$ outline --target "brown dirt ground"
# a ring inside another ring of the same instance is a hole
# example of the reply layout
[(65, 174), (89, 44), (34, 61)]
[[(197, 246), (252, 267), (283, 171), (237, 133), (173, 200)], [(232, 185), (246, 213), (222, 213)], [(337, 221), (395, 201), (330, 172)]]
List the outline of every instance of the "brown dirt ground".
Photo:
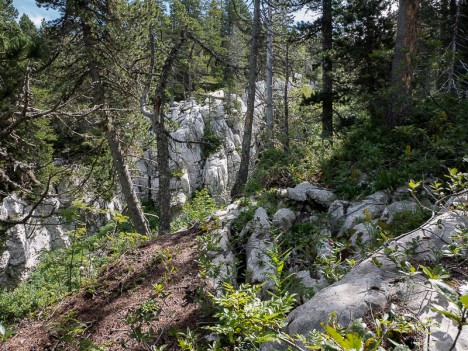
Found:
[[(196, 262), (196, 237), (199, 232), (193, 228), (183, 232), (162, 236), (131, 252), (125, 254), (104, 270), (95, 284), (67, 297), (57, 305), (40, 313), (35, 319), (22, 321), (18, 327), (16, 334), (0, 347), (1, 351), (15, 351), (80, 350), (79, 344), (88, 340), (98, 345), (106, 345), (106, 350), (124, 350), (120, 345), (120, 339), (129, 340), (129, 327), (123, 320), (129, 309), (138, 306), (153, 294), (153, 285), (161, 281), (171, 266), (175, 268), (168, 279), (164, 291), (170, 295), (163, 300), (158, 300), (162, 309), (159, 319), (151, 324), (156, 332), (157, 345), (168, 344), (167, 350), (174, 350), (178, 349), (173, 330), (184, 331), (189, 327), (193, 330), (201, 327), (209, 321), (202, 311), (202, 304), (197, 297), (199, 289), (206, 286), (198, 274), (198, 268)], [(144, 345), (128, 342), (127, 350), (145, 350)], [(67, 333), (65, 328), (82, 323), (82, 331)], [(173, 258), (170, 262), (162, 260), (162, 253), (168, 253)], [(68, 322), (63, 318), (73, 312), (73, 316)]]

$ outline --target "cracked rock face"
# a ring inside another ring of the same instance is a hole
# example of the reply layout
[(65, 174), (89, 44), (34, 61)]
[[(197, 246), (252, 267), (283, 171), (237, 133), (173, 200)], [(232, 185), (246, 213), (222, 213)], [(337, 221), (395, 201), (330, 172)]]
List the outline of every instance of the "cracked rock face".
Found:
[[(69, 239), (65, 232), (69, 229), (66, 225), (61, 224), (62, 220), (56, 214), (43, 219), (33, 218), (26, 224), (22, 224), (12, 225), (4, 234), (6, 239), (4, 247), (0, 249), (0, 271), (0, 287), (12, 287), (20, 281), (25, 279), (31, 269), (35, 267), (38, 262), (42, 252), (52, 249), (64, 247), (69, 244)], [(29, 205), (15, 195), (6, 197), (0, 205), (0, 218), (4, 220), (17, 220), (23, 218), (32, 209)], [(38, 207), (33, 214), (36, 216), (46, 216), (59, 206), (59, 201), (55, 198), (51, 198)]]
[[(193, 99), (172, 104), (167, 116), (172, 120), (173, 129), (170, 133), (173, 138), (170, 144), (170, 166), (173, 176), (171, 183), (171, 189), (175, 195), (182, 191), (188, 200), (196, 189), (206, 187), (211, 195), (220, 203), (226, 202), (236, 178), (241, 159), (240, 155), (244, 126), (243, 116), (247, 109), (242, 99), (237, 96), (226, 97), (222, 90), (210, 94), (201, 105)], [(140, 197), (157, 201), (159, 188), (156, 150), (146, 150), (142, 158), (137, 161), (137, 167), (140, 173), (139, 177), (134, 178), (134, 184)], [(251, 165), (255, 162), (259, 144), (259, 123), (263, 108), (258, 98), (254, 115), (254, 122), (252, 138)], [(215, 137), (220, 143), (219, 147), (206, 144), (208, 135), (211, 138)]]
[[(70, 240), (67, 232), (72, 229), (71, 225), (66, 223), (59, 215), (55, 214), (49, 215), (63, 206), (59, 200), (59, 196), (48, 198), (34, 210), (33, 215), (26, 224), (18, 224), (10, 226), (4, 233), (1, 233), (4, 245), (0, 247), (0, 287), (14, 287), (21, 281), (25, 280), (33, 268), (38, 264), (41, 254), (45, 251), (69, 246)], [(32, 206), (14, 194), (3, 199), (0, 205), (0, 219), (13, 221), (23, 218), (29, 213)], [(109, 218), (105, 215), (100, 215), (93, 219), (94, 224), (97, 226), (104, 224)], [(121, 207), (119, 203), (115, 202), (105, 207), (113, 209)]]

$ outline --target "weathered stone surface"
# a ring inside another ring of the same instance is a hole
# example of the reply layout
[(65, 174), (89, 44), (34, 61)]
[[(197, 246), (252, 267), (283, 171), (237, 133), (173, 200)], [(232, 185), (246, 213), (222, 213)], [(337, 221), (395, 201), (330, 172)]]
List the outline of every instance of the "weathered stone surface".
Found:
[[(32, 216), (25, 224), (12, 225), (5, 233), (6, 239), (3, 250), (0, 253), (0, 287), (12, 287), (21, 281), (27, 278), (30, 272), (37, 264), (42, 253), (51, 249), (62, 248), (69, 245), (69, 238), (67, 232), (72, 229), (71, 225), (65, 224), (65, 222), (60, 216), (56, 214), (61, 205), (60, 196), (50, 196), (40, 205), (33, 211)], [(0, 203), (0, 219), (13, 221), (22, 219), (32, 210), (32, 206), (14, 194), (3, 199), (2, 203)], [(100, 225), (110, 219), (110, 214), (97, 214), (89, 213), (96, 227)], [(110, 207), (117, 209), (121, 207), (117, 202), (111, 202), (110, 204), (106, 204), (106, 208)], [(69, 201), (65, 199), (67, 206)]]
[(291, 228), (294, 223), (296, 216), (294, 212), (287, 208), (281, 208), (274, 214), (273, 219), (273, 224), (278, 227), (284, 229), (282, 230), (287, 230)]
[(414, 212), (418, 209), (418, 205), (415, 201), (407, 200), (403, 200), (401, 201), (393, 202), (386, 207), (382, 214), (381, 219), (384, 220), (388, 223), (392, 223), (394, 219), (395, 214), (403, 212)]
[(213, 214), (213, 218), (217, 220), (219, 228), (211, 233), (213, 238), (216, 249), (207, 254), (213, 258), (213, 275), (209, 277), (213, 288), (218, 291), (221, 291), (222, 283), (227, 282), (234, 285), (236, 281), (236, 260), (231, 243), (231, 223), (239, 214), (239, 202), (235, 202), (227, 206), (225, 210), (220, 210)]
[(468, 208), (468, 191), (465, 191), (465, 192), (456, 196), (451, 197), (448, 201), (446, 205), (447, 209), (448, 208), (452, 206), (460, 209), (463, 208), (465, 209)]
[(301, 282), (305, 288), (313, 288), (315, 292), (316, 292), (328, 285), (326, 279), (322, 276), (321, 275), (319, 279), (316, 279), (312, 278), (310, 272), (308, 271), (300, 271), (296, 273), (296, 277), (301, 280)]
[(332, 220), (338, 223), (343, 223), (341, 226), (340, 233), (344, 233), (366, 219), (375, 219), (380, 217), (384, 210), (390, 198), (388, 195), (383, 192), (378, 192), (367, 197), (363, 201), (357, 202), (336, 201), (331, 204), (329, 210), (329, 215)]
[(331, 221), (338, 223), (344, 221), (345, 218), (348, 210), (349, 205), (350, 207), (350, 202), (343, 200), (335, 200), (335, 201), (331, 203), (329, 208), (328, 211), (328, 216), (330, 217)]
[[(400, 296), (402, 304), (406, 304), (418, 315), (425, 317), (429, 311), (429, 304), (426, 293), (421, 293), (406, 284), (406, 280), (401, 279), (402, 274), (392, 261), (383, 254), (383, 250), (379, 250), (372, 257), (367, 259), (351, 270), (343, 279), (320, 291), (310, 300), (292, 311), (287, 318), (287, 331), (290, 335), (297, 334), (306, 335), (314, 329), (322, 331), (320, 323), (326, 321), (332, 312), (336, 312), (338, 321), (342, 325), (348, 325), (350, 321), (364, 316), (372, 307), (385, 307), (389, 302), (392, 296)], [(413, 258), (420, 260), (433, 259), (432, 253), (434, 249), (440, 249), (448, 240), (457, 225), (468, 226), (468, 218), (462, 213), (446, 212), (436, 217), (418, 230), (407, 235), (392, 243), (391, 246), (401, 252), (414, 240), (421, 240)], [(443, 323), (440, 327), (431, 327), (432, 351), (446, 351), (448, 346), (454, 339), (458, 329), (444, 317), (437, 315), (436, 317)], [(464, 330), (456, 348), (460, 351), (468, 349), (468, 330)], [(423, 285), (421, 281), (411, 283), (435, 294), (430, 288)], [(264, 345), (263, 350), (273, 349), (271, 345)], [(376, 258), (380, 263), (380, 268), (373, 263)], [(443, 304), (434, 294), (436, 303)], [(423, 279), (420, 275), (418, 279)]]
[(266, 210), (262, 207), (259, 207), (255, 212), (252, 224), (253, 226), (253, 232), (248, 241), (246, 246), (247, 268), (247, 281), (254, 283), (261, 283), (265, 282), (265, 288), (269, 288), (273, 286), (273, 283), (267, 275), (275, 273), (271, 263), (271, 259), (267, 251), (273, 250), (273, 245), (270, 234), (270, 224)]
[(371, 241), (375, 239), (378, 229), (376, 228), (377, 220), (375, 220), (371, 223), (361, 223), (352, 228), (354, 232), (350, 239), (350, 241), (353, 246), (357, 246), (357, 244), (362, 244), (364, 245)]
[(288, 198), (291, 200), (301, 202), (311, 201), (316, 203), (323, 207), (328, 208), (332, 202), (336, 200), (336, 195), (329, 190), (319, 187), (308, 182), (304, 182), (297, 185), (296, 187), (287, 189), (288, 193)]
[[(174, 176), (171, 185), (171, 192), (177, 192), (182, 191), (189, 199), (194, 190), (205, 187), (218, 202), (226, 202), (235, 180), (241, 159), (239, 155), (244, 126), (242, 117), (247, 109), (241, 97), (234, 95), (230, 97), (230, 108), (228, 113), (225, 109), (227, 98), (221, 90), (210, 94), (201, 106), (193, 99), (172, 104), (167, 116), (174, 122), (175, 130), (169, 132), (173, 138), (170, 147), (170, 167)], [(159, 187), (156, 150), (146, 150), (142, 158), (136, 162), (140, 173), (139, 177), (134, 178), (134, 183), (140, 197), (157, 201)], [(263, 113), (263, 104), (258, 103), (255, 108), (251, 155), (253, 165), (256, 158), (259, 142), (260, 115)], [(222, 144), (218, 149), (203, 144), (207, 132), (216, 136)]]

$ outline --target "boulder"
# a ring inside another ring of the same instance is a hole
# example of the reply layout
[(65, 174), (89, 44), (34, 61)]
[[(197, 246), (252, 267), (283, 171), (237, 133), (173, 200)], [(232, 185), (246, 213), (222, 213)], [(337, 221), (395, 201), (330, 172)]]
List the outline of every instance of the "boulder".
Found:
[(378, 192), (367, 197), (363, 201), (357, 202), (350, 202), (341, 201), (332, 203), (329, 210), (329, 214), (331, 219), (337, 222), (342, 223), (340, 233), (344, 233), (365, 220), (370, 220), (379, 218), (385, 209), (390, 197), (383, 192)]
[(315, 203), (324, 208), (328, 208), (332, 202), (336, 200), (336, 195), (332, 191), (319, 187), (308, 182), (303, 182), (293, 188), (288, 188), (288, 199), (299, 202), (305, 202), (309, 201)]
[(350, 239), (351, 244), (355, 247), (359, 245), (357, 244), (365, 245), (375, 239), (377, 234), (378, 228), (376, 228), (378, 220), (375, 220), (370, 223), (369, 222), (365, 223), (361, 223), (352, 228), (354, 232)]
[(393, 222), (395, 214), (405, 212), (415, 212), (417, 209), (419, 205), (414, 201), (410, 200), (403, 200), (401, 201), (393, 202), (386, 207), (382, 214), (381, 219), (386, 221), (389, 224)]
[(287, 208), (281, 208), (274, 214), (273, 219), (273, 224), (277, 227), (286, 230), (290, 229), (294, 223), (296, 216), (294, 212)]
[(321, 275), (319, 279), (316, 279), (312, 278), (310, 272), (308, 271), (300, 271), (296, 273), (296, 277), (300, 280), (303, 286), (307, 288), (313, 288), (315, 293), (316, 292), (321, 289), (328, 285), (327, 280), (322, 276)]
[[(431, 327), (430, 351), (446, 351), (454, 340), (458, 331), (456, 326), (449, 320), (440, 314), (432, 312), (429, 307), (434, 303), (449, 306), (430, 286), (422, 284), (425, 279), (420, 275), (408, 282), (399, 269), (384, 253), (382, 248), (372, 256), (353, 268), (343, 279), (320, 291), (311, 299), (291, 312), (286, 320), (287, 324), (286, 331), (291, 335), (297, 334), (306, 335), (313, 330), (324, 331), (320, 324), (327, 321), (333, 311), (337, 314), (337, 322), (346, 327), (352, 320), (363, 317), (373, 308), (384, 308), (389, 305), (392, 297), (400, 297), (400, 302), (421, 318), (432, 316), (442, 325)], [(457, 226), (468, 226), (468, 218), (464, 214), (453, 212), (447, 212), (437, 216), (418, 230), (399, 238), (397, 242), (391, 243), (390, 247), (402, 253), (415, 240), (419, 240), (420, 244), (413, 256), (408, 258), (421, 261), (434, 259), (433, 250), (441, 249), (448, 241)], [(468, 329), (464, 329), (458, 341), (456, 350), (468, 350)], [(261, 349), (266, 350), (280, 349), (280, 346), (267, 344)]]

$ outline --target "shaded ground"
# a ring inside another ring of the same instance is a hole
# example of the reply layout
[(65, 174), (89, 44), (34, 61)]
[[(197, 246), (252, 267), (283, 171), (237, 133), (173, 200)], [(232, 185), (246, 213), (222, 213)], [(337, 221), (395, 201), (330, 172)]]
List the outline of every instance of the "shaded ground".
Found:
[[(161, 307), (161, 312), (157, 321), (150, 323), (156, 333), (153, 341), (158, 345), (168, 344), (167, 350), (178, 349), (174, 332), (198, 328), (207, 322), (207, 318), (203, 315), (198, 293), (204, 284), (198, 273), (196, 260), (195, 240), (198, 233), (196, 229), (186, 231), (160, 237), (142, 247), (125, 254), (115, 263), (108, 267), (94, 285), (86, 288), (66, 298), (56, 306), (40, 313), (36, 319), (23, 321), (18, 328), (16, 334), (5, 344), (1, 346), (1, 350), (32, 350), (36, 351), (49, 350), (99, 350), (94, 348), (85, 348), (87, 344), (105, 345), (108, 350), (123, 350), (119, 340), (129, 340), (130, 327), (123, 320), (130, 309), (140, 306), (148, 298), (153, 297)], [(165, 286), (164, 293), (169, 295), (163, 299), (156, 297), (153, 286), (162, 282)], [(129, 350), (146, 350), (145, 345), (131, 341), (126, 343)]]

